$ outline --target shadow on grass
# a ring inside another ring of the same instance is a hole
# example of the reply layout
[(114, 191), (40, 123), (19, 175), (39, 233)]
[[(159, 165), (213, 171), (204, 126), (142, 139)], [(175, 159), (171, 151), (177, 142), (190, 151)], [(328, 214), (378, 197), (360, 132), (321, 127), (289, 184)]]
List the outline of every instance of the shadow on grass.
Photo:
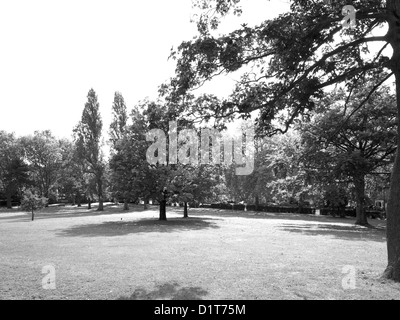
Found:
[[(267, 212), (245, 211), (234, 210), (220, 209), (198, 208), (191, 208), (189, 211), (189, 217), (192, 213), (193, 216), (202, 216), (231, 217), (254, 219), (298, 220), (305, 221), (325, 223), (327, 222), (338, 223), (345, 223), (351, 225), (355, 223), (355, 217), (344, 217), (346, 218), (335, 217), (328, 215), (324, 215), (316, 216), (312, 214), (286, 213), (273, 213)], [(368, 219), (369, 223), (374, 226), (381, 225), (385, 225), (387, 221), (376, 219)]]
[(173, 282), (157, 286), (155, 290), (151, 291), (147, 291), (142, 288), (138, 288), (134, 291), (130, 297), (121, 296), (116, 300), (154, 300), (158, 299), (171, 300), (201, 300), (203, 296), (207, 295), (209, 293), (203, 289), (199, 287), (181, 287), (177, 282)]
[(284, 231), (298, 233), (311, 236), (321, 235), (326, 236), (332, 236), (339, 239), (346, 240), (367, 241), (371, 241), (386, 242), (386, 234), (384, 229), (374, 229), (356, 226), (354, 225), (345, 225), (323, 224), (307, 224), (303, 225), (287, 224), (283, 224), (278, 227)]
[(151, 219), (146, 219), (130, 221), (112, 221), (96, 224), (77, 225), (67, 229), (64, 229), (57, 233), (58, 236), (82, 236), (86, 237), (107, 236), (121, 236), (136, 233), (161, 232), (171, 232), (180, 231), (199, 230), (209, 228), (220, 228), (213, 222), (219, 219), (195, 218), (171, 218), (166, 221), (162, 221)]
[[(130, 205), (129, 210), (123, 210), (123, 205), (113, 205), (109, 204), (104, 206), (104, 211), (97, 211), (97, 205), (92, 207), (91, 209), (87, 209), (87, 205), (83, 205), (82, 207), (70, 206), (50, 207), (35, 211), (35, 220), (62, 218), (86, 217), (91, 216), (95, 216), (108, 215), (129, 213), (147, 211), (143, 209), (143, 205)], [(1, 215), (2, 212), (0, 210), (0, 220), (8, 220), (12, 221), (19, 220), (30, 221), (31, 217), (31, 213), (27, 212), (23, 212), (18, 209), (11, 209), (3, 212), (7, 215)], [(152, 207), (147, 208), (152, 210)], [(13, 213), (16, 214), (9, 215)]]

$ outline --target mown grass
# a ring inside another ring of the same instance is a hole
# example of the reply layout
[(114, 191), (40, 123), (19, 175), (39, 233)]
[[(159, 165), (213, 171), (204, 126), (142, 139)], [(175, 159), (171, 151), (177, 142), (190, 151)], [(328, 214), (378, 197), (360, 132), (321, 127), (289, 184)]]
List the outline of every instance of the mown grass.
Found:
[[(183, 208), (167, 207), (168, 221), (158, 221), (158, 208), (153, 206), (146, 210), (139, 206), (134, 206), (127, 212), (122, 210), (122, 206), (107, 205), (104, 212), (96, 212), (96, 205), (90, 210), (70, 206), (49, 208), (36, 213), (34, 221), (30, 221), (30, 215), (14, 209), (0, 211), (0, 299), (222, 299), (400, 299), (400, 285), (390, 281), (380, 281), (379, 277), (386, 265), (385, 222), (378, 220), (371, 220), (377, 229), (368, 229), (354, 226), (354, 220), (289, 214), (266, 214), (207, 209), (190, 209), (188, 219), (183, 218)], [(42, 267), (53, 264), (56, 274), (56, 289), (51, 290), (42, 288)], [(353, 266), (356, 271), (356, 289), (343, 289), (342, 282), (346, 274), (342, 273), (344, 266)]]

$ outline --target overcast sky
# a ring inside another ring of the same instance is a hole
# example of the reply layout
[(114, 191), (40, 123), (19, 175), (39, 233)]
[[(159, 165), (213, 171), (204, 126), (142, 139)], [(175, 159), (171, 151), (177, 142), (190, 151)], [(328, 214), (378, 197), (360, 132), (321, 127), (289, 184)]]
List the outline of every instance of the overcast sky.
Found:
[[(57, 137), (70, 137), (73, 128), (80, 119), (89, 89), (93, 88), (98, 96), (105, 129), (108, 130), (111, 114), (111, 107), (115, 91), (121, 91), (130, 110), (137, 101), (147, 97), (156, 98), (158, 86), (172, 75), (174, 70), (174, 61), (167, 61), (171, 47), (179, 45), (181, 41), (191, 39), (196, 33), (196, 26), (190, 23), (192, 11), (190, 0), (148, 0), (144, 1), (120, 0), (73, 0), (65, 1), (43, 0), (0, 1), (0, 105), (1, 129), (21, 135), (32, 133), (36, 130), (50, 129)], [(230, 19), (224, 24), (221, 32), (227, 31), (245, 21), (257, 23), (268, 17), (272, 17), (289, 6), (286, 0), (249, 0), (243, 2), (245, 13), (240, 19)], [(216, 94), (222, 95), (229, 92), (233, 83), (233, 79), (227, 78), (212, 88)]]

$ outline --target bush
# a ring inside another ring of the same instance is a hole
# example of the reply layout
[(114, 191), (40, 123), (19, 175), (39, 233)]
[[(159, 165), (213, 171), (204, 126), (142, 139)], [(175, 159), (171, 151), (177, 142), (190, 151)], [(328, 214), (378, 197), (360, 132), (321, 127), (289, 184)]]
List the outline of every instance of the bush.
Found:
[(37, 194), (28, 189), (23, 192), (21, 203), (21, 209), (25, 211), (33, 213), (32, 214), (32, 222), (34, 219), (34, 211), (42, 208), (47, 204), (48, 200), (47, 198), (38, 196)]

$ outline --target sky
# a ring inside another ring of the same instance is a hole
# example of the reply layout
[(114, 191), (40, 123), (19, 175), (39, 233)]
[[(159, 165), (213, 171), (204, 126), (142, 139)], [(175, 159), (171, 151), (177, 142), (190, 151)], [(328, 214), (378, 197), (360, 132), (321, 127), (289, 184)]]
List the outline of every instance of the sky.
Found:
[[(18, 0), (8, 1), (2, 0), (0, 5), (0, 130), (15, 132), (18, 136), (31, 134), (36, 130), (51, 130), (58, 138), (70, 138), (74, 126), (79, 122), (88, 92), (92, 88), (97, 92), (103, 122), (103, 131), (107, 132), (112, 116), (111, 109), (115, 91), (121, 92), (129, 110), (140, 100), (157, 98), (158, 86), (174, 75), (174, 61), (168, 59), (172, 47), (177, 47), (182, 41), (191, 39), (197, 34), (196, 25), (190, 22), (193, 12), (190, 0), (149, 0), (143, 1), (121, 0), (71, 0), (67, 1), (41, 0)], [(236, 28), (246, 21), (250, 27), (289, 9), (288, 0), (242, 0), (243, 14), (240, 18), (230, 16), (220, 25), (219, 32), (226, 33)], [(221, 97), (229, 94), (235, 82), (235, 75), (228, 75), (201, 89)]]
[[(0, 111), (1, 121), (0, 129), (20, 135), (32, 134), (36, 130), (51, 130), (57, 137), (71, 137), (73, 127), (79, 122), (88, 92), (92, 88), (97, 92), (104, 128), (107, 132), (111, 117), (111, 108), (115, 91), (121, 92), (129, 109), (144, 98), (156, 99), (158, 86), (174, 74), (174, 61), (168, 59), (171, 48), (179, 45), (182, 41), (191, 39), (197, 34), (195, 24), (190, 22), (193, 12), (190, 0), (148, 0), (144, 1), (120, 0), (106, 1), (102, 0), (60, 1), (36, 0), (0, 1)], [(277, 0), (273, 6), (268, 0), (249, 0), (244, 2), (245, 14), (240, 18), (229, 18), (221, 27), (221, 32), (229, 31), (244, 21), (260, 22), (267, 17), (278, 13), (289, 6), (285, 1)], [(234, 82), (233, 78), (226, 78), (208, 89), (219, 95), (228, 94)]]

